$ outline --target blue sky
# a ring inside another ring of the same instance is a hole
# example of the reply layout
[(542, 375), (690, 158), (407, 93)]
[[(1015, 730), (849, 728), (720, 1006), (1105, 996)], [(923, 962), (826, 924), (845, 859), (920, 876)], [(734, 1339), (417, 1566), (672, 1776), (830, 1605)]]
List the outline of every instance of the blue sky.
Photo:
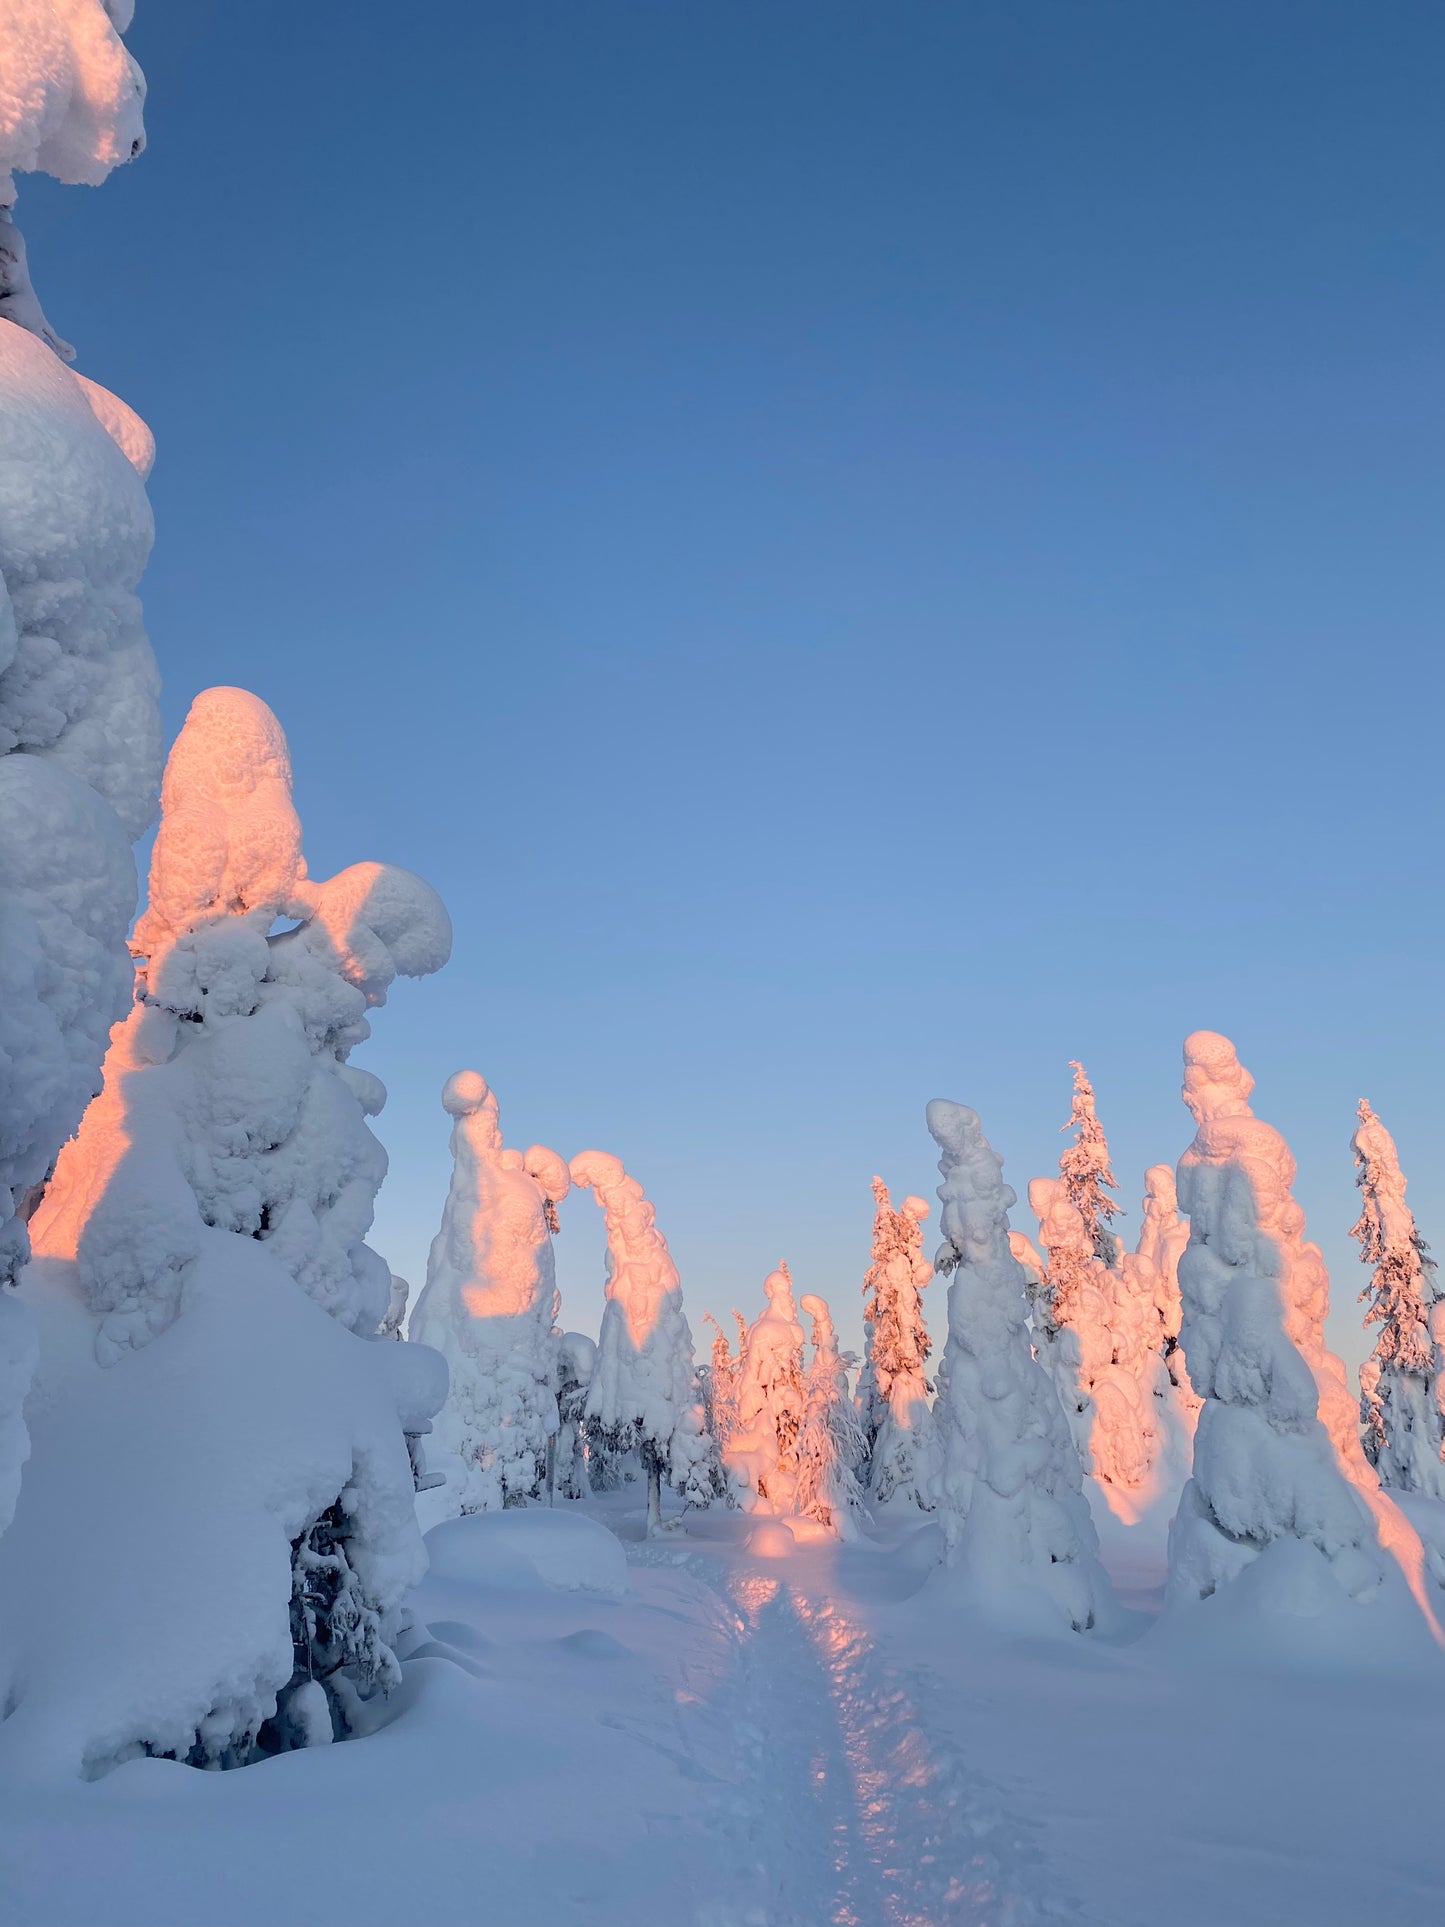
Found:
[[(1185, 1147), (1178, 1046), (1195, 1025), (1229, 1031), (1300, 1160), (1299, 1193), (1336, 1272), (1335, 1342), (1359, 1355), (1349, 1130), (1362, 1092), (1397, 1133), (1423, 1230), (1444, 1244), (1439, 820), (1442, 464), (1441, 11), (1436, 4), (1031, 0), (949, 5), (755, 0), (309, 1), (142, 0), (130, 40), (150, 78), (149, 152), (99, 192), (26, 182), (20, 210), (51, 319), (156, 429), (158, 547), (143, 590), (173, 730), (199, 687), (233, 681), (261, 693), (289, 731), (312, 871), (387, 858), (427, 875), (453, 911), (457, 948), (442, 977), (397, 989), (363, 1058), (392, 1091), (380, 1128), (393, 1158), (374, 1242), (418, 1283), (449, 1175), (441, 1081), (471, 1063), (495, 1083), (510, 1140), (615, 1149), (655, 1196), (693, 1311), (761, 1304), (761, 1278), (782, 1254), (854, 1334), (876, 1169), (901, 1191), (935, 1183), (923, 1104), (937, 1094), (975, 1103), (1018, 1191), (1058, 1158), (1073, 1055), (1093, 1074), (1134, 1232), (1143, 1168)], [(568, 1323), (596, 1329), (600, 1217), (584, 1195), (568, 1208), (558, 1254)]]

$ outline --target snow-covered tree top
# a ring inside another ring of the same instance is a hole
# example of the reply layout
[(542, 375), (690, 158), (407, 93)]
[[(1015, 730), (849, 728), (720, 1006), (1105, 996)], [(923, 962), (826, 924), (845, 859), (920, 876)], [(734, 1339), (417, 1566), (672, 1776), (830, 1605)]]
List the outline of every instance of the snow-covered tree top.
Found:
[[(1362, 1239), (1362, 1259), (1376, 1263), (1386, 1250), (1419, 1244), (1413, 1213), (1406, 1202), (1406, 1183), (1394, 1138), (1366, 1100), (1361, 1098), (1358, 1105), (1358, 1123), (1351, 1140), (1359, 1168), (1358, 1182), (1366, 1194), (1366, 1207), (1353, 1234)], [(1427, 1257), (1423, 1262), (1431, 1273), (1436, 1267)]]
[(1191, 1032), (1184, 1045), (1185, 1074), (1182, 1092), (1185, 1103), (1199, 1125), (1230, 1117), (1252, 1118), (1254, 1114), (1248, 1101), (1256, 1080), (1240, 1062), (1233, 1042), (1221, 1034), (1206, 1030)]
[(589, 1149), (571, 1159), (570, 1180), (580, 1188), (591, 1189), (604, 1212), (612, 1270), (608, 1297), (621, 1305), (632, 1345), (639, 1349), (647, 1342), (664, 1294), (679, 1289), (680, 1279), (664, 1236), (655, 1226), (655, 1210), (638, 1181), (628, 1174), (621, 1160), (612, 1154)]
[(1003, 1157), (992, 1149), (983, 1134), (978, 1113), (971, 1108), (945, 1099), (930, 1100), (926, 1114), (927, 1127), (943, 1153), (944, 1185), (939, 1188), (942, 1201), (941, 1227), (945, 1240), (935, 1263), (938, 1271), (951, 1271), (957, 1263), (1014, 1265), (1006, 1213), (1017, 1201), (1015, 1191), (1002, 1178)]
[(228, 919), (247, 918), (264, 937), (274, 919), (290, 917), (309, 925), (312, 946), (330, 950), (329, 963), (373, 1005), (381, 1005), (396, 974), (421, 977), (442, 967), (450, 953), (451, 927), (445, 908), (431, 888), (407, 869), (373, 862), (356, 863), (326, 881), (309, 878), (301, 844), (301, 827), (293, 804), (290, 755), (280, 724), (264, 702), (243, 688), (217, 687), (198, 694), (168, 760), (162, 790), (162, 820), (152, 855), (149, 905), (137, 924), (132, 948), (155, 968), (179, 939)]
[(836, 1362), (837, 1356), (836, 1334), (827, 1301), (817, 1294), (804, 1294), (800, 1301), (801, 1309), (810, 1316), (813, 1326), (813, 1343), (818, 1353)]
[(144, 148), (144, 76), (120, 39), (133, 18), (133, 0), (0, 0), (0, 207), (14, 201), (14, 171), (46, 172), (64, 183), (99, 185), (113, 169), (135, 158)]

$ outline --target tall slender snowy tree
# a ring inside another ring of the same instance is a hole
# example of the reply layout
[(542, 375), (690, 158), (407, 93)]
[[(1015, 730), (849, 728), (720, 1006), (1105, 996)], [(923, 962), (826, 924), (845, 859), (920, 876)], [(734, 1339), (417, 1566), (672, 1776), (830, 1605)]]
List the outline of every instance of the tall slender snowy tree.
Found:
[(1174, 1170), (1166, 1164), (1151, 1166), (1146, 1173), (1141, 1228), (1135, 1256), (1142, 1275), (1149, 1280), (1163, 1342), (1163, 1352), (1167, 1373), (1179, 1396), (1180, 1409), (1192, 1420), (1202, 1404), (1189, 1382), (1186, 1358), (1179, 1340), (1182, 1318), (1182, 1302), (1178, 1273), (1179, 1260), (1189, 1241), (1189, 1227), (1179, 1214)]
[(0, 1532), (10, 1520), (29, 1443), (22, 1410), (36, 1360), (38, 1339), (25, 1309), (9, 1291), (29, 1253), (25, 1224), (59, 1150), (97, 1089), (110, 1026), (124, 1016), (133, 990), (126, 938), (137, 903), (132, 845), (153, 819), (161, 759), (156, 670), (134, 592), (150, 551), (153, 529), (144, 487), (155, 448), (146, 425), (117, 397), (62, 364), (74, 354), (47, 322), (30, 282), (23, 239), (13, 221), (17, 171), (42, 171), (62, 181), (97, 184), (143, 146), (142, 79), (119, 37), (129, 9), (95, 0), (71, 0), (71, 5), (0, 8), (0, 649)]
[(739, 1328), (739, 1352), (734, 1355), (723, 1327), (709, 1312), (704, 1314), (705, 1322), (713, 1325), (714, 1335), (712, 1342), (705, 1401), (705, 1420), (720, 1455), (725, 1453), (736, 1423), (737, 1399), (737, 1381), (745, 1347), (746, 1328), (739, 1313), (734, 1312)]
[[(136, 927), (138, 1002), (111, 1042), (102, 1090), (64, 1151), (31, 1226), (37, 1256), (23, 1287), (53, 1330), (60, 1307), (69, 1319), (35, 1440), (34, 1485), (0, 1551), (0, 1599), (22, 1708), (14, 1734), (95, 1766), (140, 1748), (218, 1765), (350, 1727), (356, 1696), (397, 1677), (390, 1646), (406, 1591), (423, 1567), (408, 1446), (445, 1394), (444, 1363), (424, 1346), (374, 1343), (391, 1294), (389, 1269), (364, 1243), (385, 1158), (365, 1123), (386, 1097), (378, 1080), (346, 1061), (396, 974), (425, 975), (446, 961), (451, 929), (435, 894), (409, 872), (363, 864), (324, 882), (306, 874), (284, 736), (268, 708), (247, 692), (221, 688), (198, 696), (167, 765), (147, 910)], [(207, 1568), (204, 1637), (195, 1635), (197, 1548)], [(82, 1306), (94, 1321), (93, 1357), (74, 1341)]]
[(679, 1275), (644, 1190), (614, 1155), (590, 1149), (571, 1160), (572, 1183), (591, 1190), (604, 1213), (607, 1236), (606, 1300), (586, 1411), (589, 1430), (613, 1453), (638, 1450), (648, 1479), (648, 1532), (661, 1530), (660, 1494), (663, 1476), (689, 1505), (706, 1505), (718, 1492), (721, 1483), (714, 1447), (705, 1427), (695, 1371), (692, 1336), (684, 1310)]
[(930, 1210), (926, 1201), (910, 1194), (896, 1210), (883, 1180), (875, 1175), (872, 1184), (875, 1206), (871, 1264), (864, 1278), (865, 1359), (859, 1387), (859, 1407), (869, 1466), (869, 1490), (879, 1504), (897, 1496), (927, 1508), (931, 1503), (934, 1445), (926, 1363), (932, 1349), (923, 1314), (921, 1293), (932, 1277), (932, 1265), (924, 1254), (922, 1225)]
[(567, 1162), (545, 1146), (534, 1145), (525, 1153), (504, 1145), (496, 1096), (480, 1072), (463, 1069), (446, 1081), (442, 1105), (452, 1120), (453, 1174), (440, 1228), (429, 1252), (427, 1279), (411, 1320), (412, 1335), (443, 1353), (450, 1370), (450, 1392), (437, 1424), (438, 1443), (461, 1459), (466, 1471), (456, 1501), (464, 1514), (520, 1505), (543, 1490), (550, 1442), (557, 1430), (555, 1310), (555, 1263), (551, 1239), (555, 1205), (571, 1189)]
[(1178, 1265), (1183, 1304), (1182, 1339), (1193, 1385), (1204, 1400), (1196, 1437), (1193, 1475), (1183, 1494), (1170, 1536), (1170, 1598), (1204, 1599), (1227, 1586), (1279, 1541), (1314, 1546), (1347, 1595), (1363, 1596), (1377, 1588), (1382, 1572), (1376, 1522), (1387, 1523), (1375, 1479), (1356, 1435), (1356, 1415), (1342, 1366), (1323, 1344), (1329, 1278), (1317, 1246), (1303, 1241), (1304, 1216), (1291, 1193), (1296, 1165), (1280, 1133), (1256, 1117), (1248, 1101), (1254, 1082), (1227, 1037), (1199, 1030), (1185, 1041), (1184, 1099), (1199, 1128), (1177, 1171), (1179, 1202), (1190, 1218), (1190, 1239)]
[(937, 1413), (942, 1450), (939, 1499), (948, 1562), (977, 1597), (1004, 1603), (1021, 1589), (1043, 1594), (1076, 1630), (1092, 1628), (1107, 1590), (1067, 1420), (1050, 1377), (1031, 1353), (1023, 1270), (1011, 1249), (1007, 1213), (1017, 1198), (1002, 1176), (1002, 1160), (985, 1139), (975, 1110), (938, 1098), (928, 1105), (926, 1123), (940, 1150), (943, 1243), (935, 1265), (951, 1278), (948, 1299), (949, 1326)]
[(804, 1414), (804, 1333), (797, 1316), (789, 1268), (785, 1261), (765, 1279), (766, 1308), (749, 1330), (737, 1381), (736, 1423), (726, 1455), (726, 1466), (745, 1508), (787, 1517), (796, 1511), (798, 1476), (798, 1441)]
[(1083, 1218), (1095, 1256), (1108, 1267), (1116, 1264), (1120, 1245), (1108, 1225), (1120, 1210), (1107, 1193), (1117, 1189), (1103, 1127), (1097, 1116), (1094, 1091), (1082, 1065), (1073, 1060), (1074, 1083), (1071, 1117), (1061, 1129), (1076, 1131), (1075, 1139), (1060, 1158), (1060, 1174), (1068, 1200)]
[(1350, 1234), (1359, 1242), (1361, 1261), (1373, 1267), (1371, 1280), (1359, 1297), (1368, 1304), (1365, 1325), (1379, 1325), (1369, 1373), (1362, 1376), (1365, 1451), (1385, 1486), (1445, 1498), (1445, 1306), (1435, 1280), (1436, 1268), (1405, 1199), (1406, 1184), (1393, 1138), (1367, 1101), (1361, 1098), (1352, 1143), (1362, 1197), (1361, 1213)]
[(855, 1539), (863, 1500), (856, 1473), (865, 1451), (858, 1414), (848, 1386), (848, 1361), (840, 1353), (827, 1302), (817, 1295), (805, 1294), (800, 1303), (813, 1322), (813, 1354), (804, 1383), (804, 1414), (798, 1442), (798, 1477), (795, 1503), (797, 1514), (815, 1520), (843, 1539)]

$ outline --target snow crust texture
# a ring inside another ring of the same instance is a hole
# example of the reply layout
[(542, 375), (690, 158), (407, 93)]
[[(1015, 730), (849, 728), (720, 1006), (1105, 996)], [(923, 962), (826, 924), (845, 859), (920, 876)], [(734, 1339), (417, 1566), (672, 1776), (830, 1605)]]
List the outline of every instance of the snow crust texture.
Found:
[(1076, 1630), (1094, 1625), (1108, 1586), (1097, 1558), (1097, 1537), (1083, 1496), (1080, 1466), (1053, 1382), (1031, 1353), (1024, 1272), (1011, 1248), (1007, 1213), (1017, 1198), (1002, 1176), (1002, 1161), (983, 1135), (977, 1112), (941, 1098), (928, 1104), (926, 1123), (940, 1150), (943, 1243), (936, 1262), (950, 1277), (947, 1336), (937, 1410), (942, 1458), (938, 1492), (947, 1557), (969, 1594), (1009, 1611), (1023, 1594), (1042, 1599)]
[(542, 1145), (523, 1152), (504, 1145), (496, 1096), (479, 1072), (463, 1070), (450, 1077), (442, 1093), (443, 1108), (452, 1119), (453, 1176), (440, 1228), (430, 1250), (426, 1283), (411, 1319), (411, 1335), (446, 1356), (452, 1377), (449, 1397), (438, 1422), (437, 1443), (463, 1461), (463, 1481), (450, 1500), (467, 1514), (518, 1504), (541, 1489), (549, 1441), (558, 1430), (555, 1260), (552, 1243), (556, 1204), (565, 1198), (572, 1184), (565, 1160)]

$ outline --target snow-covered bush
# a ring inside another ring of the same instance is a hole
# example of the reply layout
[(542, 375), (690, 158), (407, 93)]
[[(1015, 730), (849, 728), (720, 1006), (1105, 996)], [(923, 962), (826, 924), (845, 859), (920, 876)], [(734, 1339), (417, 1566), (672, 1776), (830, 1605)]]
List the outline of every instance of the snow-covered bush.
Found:
[(450, 1141), (454, 1167), (442, 1221), (429, 1253), (427, 1278), (410, 1321), (411, 1334), (445, 1355), (451, 1374), (449, 1398), (437, 1422), (437, 1443), (460, 1458), (468, 1470), (455, 1502), (463, 1514), (521, 1504), (543, 1489), (550, 1440), (557, 1434), (557, 1345), (552, 1329), (557, 1303), (552, 1232), (556, 1225), (555, 1206), (571, 1189), (566, 1161), (545, 1146), (533, 1145), (526, 1153), (504, 1146), (496, 1097), (480, 1073), (464, 1069), (447, 1080), (442, 1105), (453, 1121)]
[[(269, 709), (243, 690), (210, 690), (197, 699), (167, 766), (147, 911), (136, 927), (138, 1001), (107, 1053), (104, 1088), (63, 1153), (31, 1226), (38, 1258), (23, 1288), (43, 1327), (35, 1455), (9, 1546), (0, 1541), (0, 1611), (14, 1628), (12, 1694), (37, 1717), (53, 1694), (72, 1763), (95, 1769), (140, 1748), (222, 1765), (320, 1733), (320, 1677), (335, 1726), (347, 1731), (357, 1695), (395, 1675), (387, 1642), (420, 1561), (407, 1435), (419, 1436), (446, 1389), (443, 1362), (420, 1345), (373, 1344), (390, 1300), (390, 1271), (363, 1243), (386, 1158), (365, 1124), (386, 1097), (380, 1082), (345, 1061), (397, 972), (421, 976), (445, 962), (451, 931), (438, 899), (410, 873), (364, 864), (322, 883), (306, 876), (284, 737)], [(195, 1563), (208, 1558), (202, 1634), (177, 1623), (182, 1610), (195, 1619)], [(116, 1676), (97, 1685), (93, 1659), (56, 1644), (87, 1640)], [(80, 1593), (51, 1624), (44, 1602), (68, 1582)], [(90, 1681), (88, 1707), (70, 1694), (74, 1679)]]
[(818, 1522), (843, 1539), (855, 1539), (863, 1499), (856, 1474), (866, 1451), (859, 1418), (848, 1384), (848, 1361), (840, 1353), (827, 1302), (817, 1295), (805, 1294), (800, 1303), (813, 1322), (813, 1354), (804, 1383), (804, 1414), (798, 1441), (798, 1470), (795, 1511)]
[(940, 1150), (943, 1243), (936, 1259), (937, 1269), (951, 1276), (948, 1298), (949, 1327), (935, 1413), (941, 1456), (938, 1496), (948, 1561), (971, 1596), (1008, 1612), (1021, 1594), (1040, 1594), (1077, 1630), (1093, 1626), (1106, 1590), (1068, 1422), (1049, 1376), (1031, 1353), (1024, 1271), (1011, 1250), (1007, 1213), (1017, 1198), (1002, 1177), (1002, 1161), (984, 1138), (976, 1111), (945, 1100), (932, 1100), (927, 1109), (927, 1125)]
[(592, 1191), (604, 1214), (607, 1239), (606, 1299), (586, 1409), (588, 1430), (610, 1454), (639, 1451), (648, 1482), (648, 1530), (660, 1529), (660, 1487), (663, 1476), (690, 1505), (706, 1505), (719, 1491), (716, 1451), (706, 1429), (694, 1370), (693, 1341), (683, 1305), (679, 1275), (642, 1187), (614, 1155), (590, 1149), (571, 1160), (571, 1182)]
[(1359, 1242), (1361, 1261), (1373, 1267), (1371, 1280), (1359, 1297), (1369, 1304), (1365, 1323), (1379, 1325), (1373, 1355), (1361, 1377), (1365, 1451), (1385, 1486), (1445, 1498), (1445, 1310), (1435, 1279), (1436, 1268), (1405, 1199), (1406, 1185), (1394, 1139), (1366, 1100), (1360, 1099), (1353, 1141), (1362, 1211), (1350, 1234)]
[(1281, 1540), (1315, 1548), (1347, 1595), (1373, 1593), (1382, 1571), (1371, 1493), (1379, 1490), (1355, 1434), (1355, 1408), (1340, 1364), (1323, 1344), (1329, 1279), (1318, 1247), (1303, 1240), (1304, 1217), (1291, 1192), (1296, 1165), (1280, 1133), (1254, 1115), (1248, 1101), (1254, 1083), (1227, 1037), (1201, 1030), (1185, 1040), (1184, 1098), (1199, 1128), (1178, 1169), (1178, 1199), (1190, 1222), (1189, 1242), (1178, 1264), (1183, 1306), (1182, 1339), (1194, 1388), (1204, 1401), (1196, 1434), (1193, 1476), (1184, 1491), (1170, 1538), (1170, 1597), (1179, 1600), (1207, 1598), (1232, 1582)]
[(804, 1333), (797, 1317), (790, 1272), (785, 1261), (765, 1279), (766, 1307), (749, 1331), (736, 1382), (736, 1419), (725, 1457), (726, 1468), (744, 1508), (787, 1517), (796, 1511), (798, 1476), (798, 1440), (804, 1414)]
[(927, 1507), (933, 1479), (933, 1433), (926, 1363), (932, 1347), (923, 1316), (921, 1293), (932, 1277), (933, 1267), (923, 1251), (923, 1223), (930, 1210), (926, 1201), (910, 1194), (896, 1210), (883, 1180), (875, 1175), (872, 1184), (875, 1206), (871, 1263), (864, 1280), (865, 1355), (858, 1396), (871, 1496), (880, 1503), (896, 1497)]

